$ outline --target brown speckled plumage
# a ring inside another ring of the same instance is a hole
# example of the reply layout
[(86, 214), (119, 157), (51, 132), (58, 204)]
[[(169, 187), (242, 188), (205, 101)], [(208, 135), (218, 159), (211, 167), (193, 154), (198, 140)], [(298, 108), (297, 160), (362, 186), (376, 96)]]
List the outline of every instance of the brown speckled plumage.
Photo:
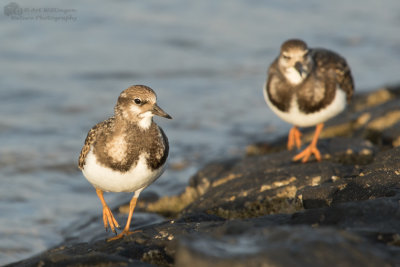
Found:
[[(278, 64), (279, 57), (272, 63), (268, 71), (267, 90), (268, 96), (272, 104), (282, 111), (288, 111), (292, 99), (296, 94), (298, 106), (300, 110), (307, 114), (318, 111), (331, 103), (335, 97), (337, 84), (346, 94), (349, 102), (353, 94), (354, 87), (353, 80), (350, 69), (345, 60), (336, 53), (325, 49), (308, 49), (313, 62), (312, 68), (309, 75), (299, 85), (294, 85), (289, 83), (279, 69)], [(282, 46), (282, 50), (292, 48), (297, 44), (285, 44)]]
[(78, 168), (82, 170), (85, 164), (85, 159), (90, 150), (91, 146), (95, 142), (97, 134), (100, 130), (97, 129), (102, 129), (109, 128), (111, 127), (107, 125), (110, 125), (114, 119), (114, 117), (109, 118), (109, 119), (99, 123), (92, 127), (88, 133), (83, 147), (80, 153), (78, 164)]
[[(168, 156), (169, 148), (168, 140), (162, 129), (153, 122), (148, 130), (142, 130), (135, 124), (130, 123), (130, 124), (116, 122), (115, 117), (112, 117), (107, 120), (99, 123), (92, 128), (89, 132), (79, 158), (79, 168), (83, 169), (85, 162), (85, 158), (92, 147), (99, 163), (105, 167), (106, 167), (123, 172), (129, 171), (131, 167), (135, 165), (143, 152), (147, 153), (146, 158), (148, 166), (153, 170), (158, 168), (164, 164)], [(124, 135), (127, 148), (125, 155), (122, 160), (116, 161), (110, 154), (110, 150), (106, 145), (117, 135)]]
[[(85, 165), (85, 159), (92, 148), (99, 164), (112, 169), (122, 172), (126, 172), (130, 170), (132, 166), (136, 165), (140, 155), (144, 153), (148, 167), (152, 170), (160, 168), (166, 161), (169, 151), (169, 147), (168, 140), (162, 129), (155, 124), (152, 120), (149, 128), (144, 129), (140, 127), (138, 123), (140, 119), (136, 113), (137, 110), (131, 111), (132, 107), (151, 112), (156, 101), (156, 97), (154, 92), (151, 88), (141, 85), (137, 85), (129, 88), (121, 93), (114, 109), (114, 116), (104, 121), (97, 124), (89, 131), (79, 157), (78, 167), (82, 170)], [(140, 106), (132, 102), (136, 99), (139, 92), (141, 103)]]

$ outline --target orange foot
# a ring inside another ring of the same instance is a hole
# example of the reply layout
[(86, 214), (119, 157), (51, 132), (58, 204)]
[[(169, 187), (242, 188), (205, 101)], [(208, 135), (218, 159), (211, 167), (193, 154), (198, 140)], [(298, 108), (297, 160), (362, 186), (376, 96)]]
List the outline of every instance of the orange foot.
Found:
[(112, 213), (109, 207), (108, 206), (104, 206), (103, 209), (103, 219), (104, 227), (106, 230), (107, 232), (109, 226), (112, 231), (116, 234), (116, 228), (118, 228), (119, 230), (120, 227), (118, 223)]
[(287, 146), (288, 150), (292, 150), (295, 144), (298, 150), (301, 146), (301, 133), (296, 126), (293, 126), (289, 132), (288, 137), (288, 141)]
[(127, 222), (123, 231), (119, 234), (114, 237), (108, 239), (107, 241), (109, 242), (115, 240), (117, 240), (125, 236), (127, 236), (140, 231), (141, 230), (133, 231), (134, 232), (129, 231), (131, 221), (132, 217), (137, 201), (139, 195), (141, 191), (140, 189), (140, 191), (136, 191), (130, 202), (130, 208), (128, 216)]
[(296, 161), (300, 160), (304, 163), (308, 161), (309, 158), (313, 153), (317, 161), (321, 161), (321, 156), (319, 151), (316, 146), (309, 145), (308, 147), (294, 157), (293, 160)]
[(107, 232), (109, 226), (114, 233), (116, 234), (116, 228), (118, 228), (120, 227), (118, 223), (114, 217), (110, 209), (106, 203), (103, 196), (103, 191), (99, 189), (96, 189), (96, 192), (102, 204), (103, 210), (103, 220), (104, 226)]
[(141, 230), (131, 231), (127, 230), (123, 230), (121, 233), (111, 238), (107, 239), (108, 242), (120, 239), (125, 236), (128, 236), (138, 232), (141, 232)]
[(309, 158), (313, 153), (317, 161), (321, 161), (321, 156), (319, 151), (317, 148), (317, 142), (320, 134), (324, 125), (323, 123), (317, 125), (313, 139), (310, 145), (305, 149), (294, 157), (293, 160), (296, 161), (300, 160), (304, 163), (308, 161)]

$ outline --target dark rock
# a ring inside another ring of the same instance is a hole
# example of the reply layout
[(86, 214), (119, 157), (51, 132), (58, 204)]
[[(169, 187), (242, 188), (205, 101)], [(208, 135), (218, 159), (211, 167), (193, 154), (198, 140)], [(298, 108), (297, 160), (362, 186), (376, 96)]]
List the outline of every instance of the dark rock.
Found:
[(378, 198), (383, 197), (390, 197), (396, 194), (400, 188), (400, 148), (394, 148), (394, 149), (377, 154), (372, 164), (363, 167), (359, 169), (359, 174), (354, 176), (349, 176), (344, 179), (340, 179), (334, 182), (312, 187), (306, 187), (298, 191), (298, 196), (302, 197), (304, 208), (315, 208), (327, 206), (337, 203)]
[[(119, 255), (115, 255), (117, 251), (123, 254), (128, 248), (137, 253), (142, 252), (140, 247), (132, 245), (121, 247), (114, 246), (110, 247), (110, 244), (103, 241), (100, 242), (103, 244), (94, 243), (88, 244), (86, 243), (76, 244), (72, 246), (61, 246), (50, 250), (40, 255), (40, 256), (31, 258), (25, 261), (15, 263), (6, 266), (153, 266), (138, 260), (133, 260)], [(110, 252), (103, 252), (108, 249)]]
[[(302, 200), (309, 204), (308, 198), (318, 199), (327, 205), (333, 200), (326, 191), (334, 190), (338, 187), (330, 188), (333, 181), (340, 180), (337, 184), (343, 183), (344, 179), (357, 176), (360, 171), (360, 167), (353, 164), (363, 164), (372, 161), (376, 150), (370, 142), (356, 139), (337, 138), (339, 139), (324, 141), (320, 147), (323, 156), (326, 160), (319, 162), (312, 162), (305, 164), (290, 162), (295, 152), (283, 152), (255, 157), (248, 157), (231, 165), (223, 171), (208, 172), (210, 168), (215, 168), (216, 164), (206, 167), (207, 173), (200, 171), (192, 180), (192, 185), (200, 186), (204, 193), (196, 200), (186, 207), (183, 212), (188, 213), (204, 212), (217, 215), (226, 218), (247, 218), (276, 213), (291, 213), (303, 209)], [(306, 198), (299, 198), (301, 190), (307, 191)], [(311, 192), (316, 191), (319, 197), (310, 196)], [(306, 190), (314, 187), (323, 188), (323, 190)], [(222, 189), (229, 188), (229, 190)]]
[(338, 228), (352, 230), (361, 233), (390, 233), (394, 235), (400, 233), (400, 226), (398, 223), (400, 219), (400, 206), (399, 208), (400, 195), (390, 198), (381, 198), (370, 200), (353, 202), (341, 203), (328, 208), (312, 209), (292, 214), (290, 218), (285, 222), (289, 224), (302, 224), (311, 225), (315, 227), (320, 226), (334, 226)]
[(228, 267), (237, 266), (390, 266), (395, 263), (393, 255), (382, 247), (373, 245), (356, 235), (345, 231), (328, 228), (320, 228), (314, 229), (310, 227), (302, 226), (291, 227), (283, 226), (252, 230), (240, 235), (230, 235), (217, 238), (213, 237), (195, 236), (189, 239), (181, 239), (176, 257), (176, 266), (224, 266)]

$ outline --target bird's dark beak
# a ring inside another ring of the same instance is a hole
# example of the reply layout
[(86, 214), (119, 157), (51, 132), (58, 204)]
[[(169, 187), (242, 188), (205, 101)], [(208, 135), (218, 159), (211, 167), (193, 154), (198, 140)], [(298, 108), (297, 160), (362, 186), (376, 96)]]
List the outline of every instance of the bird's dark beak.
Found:
[(303, 66), (301, 62), (296, 62), (294, 68), (295, 66), (295, 69), (299, 72), (300, 76), (303, 76), (304, 72), (304, 70)]
[(153, 114), (156, 115), (169, 119), (172, 119), (172, 117), (164, 111), (156, 104), (155, 104), (152, 111)]

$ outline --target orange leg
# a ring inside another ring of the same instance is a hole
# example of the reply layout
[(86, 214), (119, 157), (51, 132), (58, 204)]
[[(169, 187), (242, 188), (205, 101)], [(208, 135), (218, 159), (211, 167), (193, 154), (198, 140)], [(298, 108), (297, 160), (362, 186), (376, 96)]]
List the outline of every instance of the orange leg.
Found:
[(135, 209), (138, 197), (138, 195), (139, 194), (135, 193), (130, 202), (130, 206), (128, 218), (125, 227), (122, 232), (115, 236), (107, 240), (110, 241), (116, 240), (128, 235), (132, 234), (137, 231), (135, 231), (133, 232), (129, 230), (132, 217), (134, 210)]
[(118, 223), (114, 217), (110, 209), (106, 203), (103, 196), (103, 191), (99, 189), (96, 189), (96, 192), (102, 204), (103, 210), (103, 220), (104, 226), (107, 232), (108, 227), (109, 225), (111, 229), (116, 235), (116, 229), (114, 228), (118, 228), (120, 227)]
[(288, 137), (288, 141), (287, 146), (288, 150), (291, 150), (295, 144), (298, 150), (301, 146), (301, 133), (296, 126), (293, 126), (289, 132)]
[(308, 161), (309, 157), (313, 154), (314, 154), (317, 161), (321, 161), (321, 156), (319, 151), (317, 148), (317, 142), (320, 134), (323, 128), (324, 124), (322, 123), (321, 123), (316, 126), (316, 128), (315, 133), (312, 141), (309, 146), (300, 153), (296, 155), (293, 159), (295, 161), (301, 160), (304, 163)]

